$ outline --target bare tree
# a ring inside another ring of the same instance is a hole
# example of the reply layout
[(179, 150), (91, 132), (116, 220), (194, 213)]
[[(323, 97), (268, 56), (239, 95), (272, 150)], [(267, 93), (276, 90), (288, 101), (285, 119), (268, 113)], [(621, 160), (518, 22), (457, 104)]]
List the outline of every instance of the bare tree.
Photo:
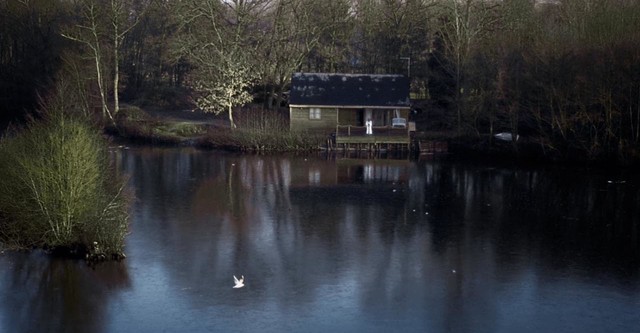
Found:
[(443, 65), (444, 69), (448, 71), (455, 81), (454, 102), (458, 135), (462, 135), (462, 124), (465, 98), (469, 91), (465, 91), (465, 74), (474, 49), (492, 30), (499, 17), (495, 16), (496, 3), (480, 0), (447, 0), (439, 3), (440, 17), (439, 35), (441, 36), (445, 52), (450, 61)]
[(307, 68), (312, 71), (325, 72), (329, 72), (344, 71), (348, 66), (351, 48), (350, 41), (354, 32), (355, 24), (355, 19), (352, 2), (348, 0), (328, 0), (321, 3), (317, 1), (309, 0), (302, 0), (301, 11), (296, 15), (305, 21), (300, 21), (300, 26), (307, 31), (309, 40), (314, 43), (307, 58)]
[(228, 112), (231, 129), (236, 127), (233, 118), (233, 107), (250, 102), (252, 98), (248, 90), (259, 77), (259, 73), (254, 69), (255, 59), (261, 41), (253, 33), (256, 29), (259, 14), (269, 9), (270, 0), (256, 0), (252, 1), (234, 0), (225, 1), (213, 0), (185, 0), (177, 7), (183, 22), (181, 29), (182, 36), (177, 43), (179, 53), (186, 57), (193, 64), (191, 87), (195, 89), (198, 95), (195, 102), (205, 112), (220, 113), (224, 111)]
[[(260, 28), (264, 39), (261, 49), (260, 63), (255, 65), (262, 71), (263, 84), (268, 88), (266, 105), (270, 108), (273, 103), (273, 97), (275, 96), (275, 104), (279, 106), (282, 98), (282, 93), (290, 81), (291, 74), (296, 71), (307, 61), (314, 50), (318, 47), (324, 32), (345, 21), (346, 17), (337, 17), (333, 19), (326, 19), (326, 24), (319, 24), (316, 16), (320, 16), (317, 10), (326, 10), (333, 7), (335, 1), (323, 3), (321, 9), (317, 2), (306, 0), (273, 0), (272, 5), (263, 18), (264, 22)], [(345, 0), (336, 0), (341, 3)]]
[[(127, 34), (137, 23), (142, 12), (136, 12), (132, 10), (132, 0), (111, 0), (107, 3), (91, 0), (76, 0), (72, 10), (78, 15), (74, 24), (61, 33), (63, 37), (80, 43), (85, 46), (88, 54), (94, 63), (96, 80), (101, 101), (103, 119), (108, 117), (111, 122), (115, 123), (114, 117), (119, 111), (119, 88), (120, 72), (119, 67), (122, 42)], [(112, 77), (112, 88), (114, 104), (113, 111), (109, 109), (108, 98), (107, 77)], [(111, 50), (111, 57), (106, 53)]]
[(76, 3), (73, 10), (80, 16), (74, 25), (61, 34), (64, 37), (82, 44), (86, 47), (95, 66), (95, 76), (100, 97), (103, 118), (109, 118), (111, 122), (115, 122), (113, 114), (109, 108), (107, 102), (108, 91), (104, 79), (106, 70), (104, 60), (105, 55), (103, 49), (105, 24), (102, 20), (104, 17), (103, 9), (94, 1), (88, 0), (81, 0)]
[[(430, 1), (405, 0), (354, 0), (352, 10), (356, 26), (352, 41), (354, 52), (354, 56), (358, 61), (357, 68), (365, 72), (404, 73), (409, 76), (422, 75), (420, 68), (426, 61), (426, 50), (430, 36), (428, 31), (430, 14), (429, 9), (434, 3)], [(413, 75), (407, 70), (407, 61), (400, 58), (410, 58)]]
[(120, 56), (122, 44), (126, 36), (134, 27), (138, 23), (140, 18), (144, 13), (148, 5), (143, 5), (141, 13), (133, 11), (132, 0), (110, 0), (110, 11), (111, 31), (113, 59), (113, 83), (114, 105), (114, 114), (118, 113), (120, 108), (119, 99), (120, 71)]

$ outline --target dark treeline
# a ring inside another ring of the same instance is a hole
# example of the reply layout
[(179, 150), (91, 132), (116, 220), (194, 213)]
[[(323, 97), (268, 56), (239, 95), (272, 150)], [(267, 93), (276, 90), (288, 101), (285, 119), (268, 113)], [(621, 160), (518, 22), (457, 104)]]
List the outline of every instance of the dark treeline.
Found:
[(85, 92), (87, 107), (111, 122), (119, 111), (120, 99), (140, 106), (179, 107), (191, 103), (204, 110), (230, 113), (236, 106), (254, 101), (270, 108), (284, 103), (292, 71), (410, 74), (414, 98), (421, 99), (425, 129), (451, 131), (462, 137), (488, 137), (504, 130), (522, 136), (512, 148), (528, 143), (550, 158), (568, 157), (589, 160), (616, 158), (619, 162), (638, 160), (640, 153), (640, 2), (632, 0), (492, 0), (107, 0), (0, 0), (0, 105), (4, 121), (26, 114), (60, 79)]

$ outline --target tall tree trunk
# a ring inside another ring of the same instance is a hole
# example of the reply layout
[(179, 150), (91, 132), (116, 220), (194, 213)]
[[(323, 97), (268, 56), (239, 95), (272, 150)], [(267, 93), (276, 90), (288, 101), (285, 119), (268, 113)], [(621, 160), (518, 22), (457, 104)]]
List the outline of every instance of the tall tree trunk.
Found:
[(229, 104), (228, 107), (228, 115), (230, 123), (230, 128), (235, 130), (236, 126), (233, 119), (233, 112), (232, 105)]
[(117, 115), (119, 111), (119, 88), (118, 90), (119, 84), (119, 50), (118, 31), (116, 25), (114, 36), (114, 79), (113, 84), (114, 84), (113, 88), (114, 100), (114, 115)]
[(99, 49), (94, 51), (94, 57), (96, 68), (96, 75), (98, 86), (99, 91), (101, 99), (102, 109), (102, 115), (104, 120), (107, 116), (111, 121), (113, 123), (115, 123), (114, 119), (107, 105), (105, 89), (104, 90), (103, 82), (101, 66), (101, 58), (99, 54)]

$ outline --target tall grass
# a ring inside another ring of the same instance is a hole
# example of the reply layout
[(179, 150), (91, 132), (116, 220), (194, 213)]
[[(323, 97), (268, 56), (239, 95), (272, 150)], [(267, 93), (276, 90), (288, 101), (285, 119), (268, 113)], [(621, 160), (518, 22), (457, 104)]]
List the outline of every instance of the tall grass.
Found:
[(124, 239), (127, 232), (129, 198), (125, 195), (123, 179), (114, 179), (113, 171), (110, 167), (105, 143), (98, 130), (85, 119), (64, 110), (64, 101), (58, 96), (50, 105), (42, 119), (32, 121), (24, 128), (1, 140), (0, 153), (3, 157), (0, 162), (0, 236), (3, 242), (22, 247), (38, 247), (56, 251), (60, 250), (94, 259), (120, 258), (124, 256)]
[(247, 151), (309, 151), (318, 150), (326, 141), (326, 135), (319, 133), (289, 131), (288, 117), (279, 111), (256, 108), (248, 108), (237, 113), (236, 118), (237, 128), (233, 130), (217, 128), (209, 131), (201, 141), (201, 145), (227, 149)]

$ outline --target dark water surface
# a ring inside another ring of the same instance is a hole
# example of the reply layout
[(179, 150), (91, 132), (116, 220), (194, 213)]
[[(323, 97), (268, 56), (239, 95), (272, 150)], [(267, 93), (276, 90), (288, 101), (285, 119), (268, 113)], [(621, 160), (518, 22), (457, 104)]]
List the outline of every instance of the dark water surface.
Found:
[[(638, 332), (640, 328), (640, 179), (637, 175), (610, 174), (559, 168), (541, 169), (459, 163), (448, 161), (368, 160), (339, 158), (236, 155), (187, 149), (134, 148), (111, 151), (119, 173), (128, 174), (137, 199), (132, 209), (126, 261), (89, 268), (82, 262), (54, 259), (40, 253), (5, 253), (0, 256), (0, 332), (612, 332)], [(233, 289), (233, 275), (245, 275), (245, 288)]]

